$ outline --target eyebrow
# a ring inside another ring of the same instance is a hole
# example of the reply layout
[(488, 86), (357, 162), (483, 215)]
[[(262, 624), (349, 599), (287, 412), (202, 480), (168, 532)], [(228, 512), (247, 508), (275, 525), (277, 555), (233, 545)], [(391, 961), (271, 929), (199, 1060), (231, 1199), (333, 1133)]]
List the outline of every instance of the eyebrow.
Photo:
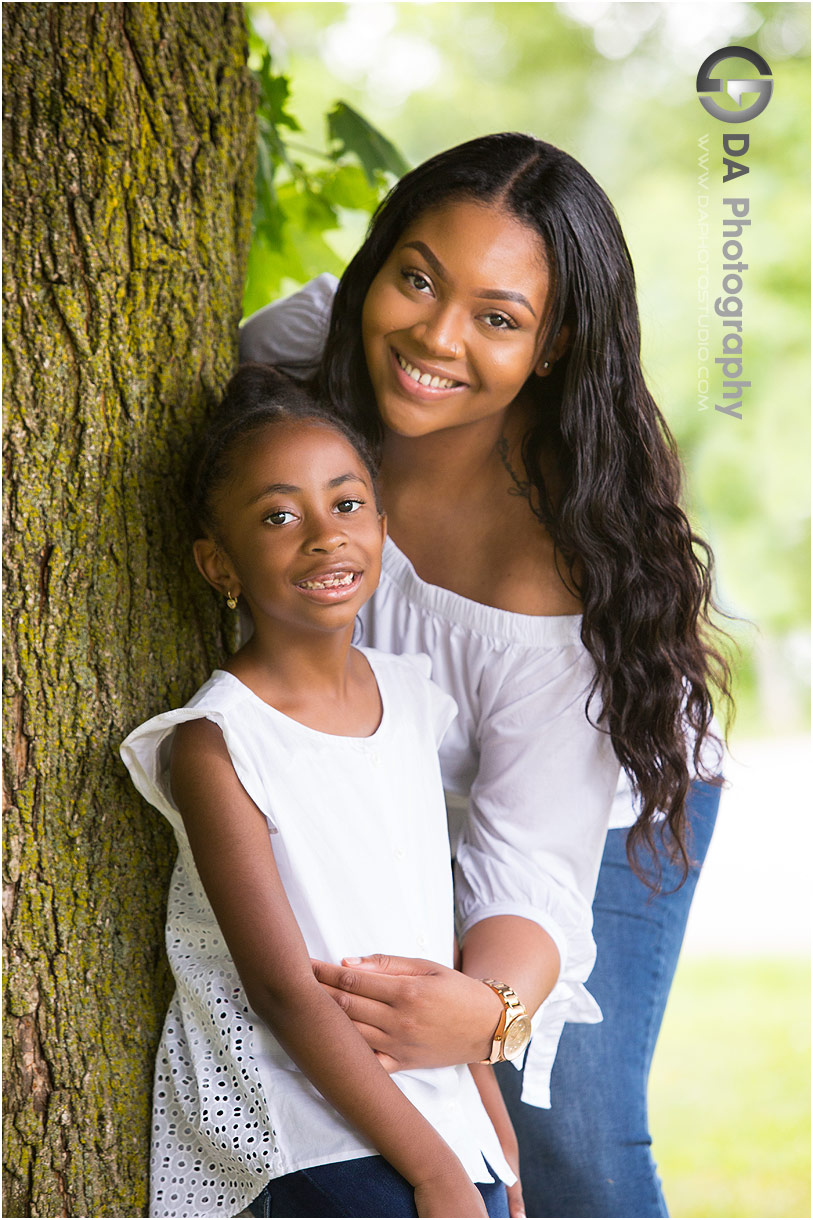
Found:
[(346, 482), (351, 481), (359, 482), (366, 486), (365, 480), (356, 473), (349, 472), (331, 479), (326, 486), (330, 489), (335, 488)]
[(413, 242), (405, 243), (403, 249), (414, 249), (423, 255), (430, 266), (440, 278), (447, 282), (449, 277), (447, 271), (428, 245), (422, 241), (418, 240)]
[[(529, 301), (523, 294), (512, 290), (477, 288), (474, 293), (478, 298), (490, 300), (506, 300), (515, 302), (522, 305), (536, 318), (536, 313)], [(449, 277), (448, 272), (427, 244), (419, 240), (403, 244), (405, 249), (411, 248), (421, 253), (435, 273), (444, 281), (448, 281)]]
[(475, 290), (475, 295), (482, 299), (497, 300), (506, 300), (518, 303), (526, 307), (533, 317), (536, 318), (536, 313), (527, 298), (522, 294), (513, 290), (491, 289), (479, 288)]
[[(249, 504), (253, 504), (268, 496), (278, 494), (295, 494), (301, 492), (302, 488), (297, 485), (281, 483), (275, 483), (268, 485), (250, 499)], [(327, 482), (324, 486), (329, 490), (334, 489), (349, 481), (354, 481), (366, 486), (365, 480), (355, 472), (348, 472), (337, 476)]]

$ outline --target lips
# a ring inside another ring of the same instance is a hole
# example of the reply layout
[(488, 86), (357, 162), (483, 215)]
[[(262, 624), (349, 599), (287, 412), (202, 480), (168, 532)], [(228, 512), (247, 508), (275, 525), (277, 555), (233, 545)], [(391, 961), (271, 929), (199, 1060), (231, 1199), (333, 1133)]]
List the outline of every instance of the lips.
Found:
[(309, 590), (340, 587), (345, 587), (351, 584), (356, 574), (351, 572), (340, 574), (332, 574), (322, 578), (298, 582), (300, 587)]
[(299, 581), (295, 582), (294, 587), (310, 600), (327, 604), (342, 601), (354, 595), (361, 583), (362, 574), (360, 570), (343, 566), (313, 573)]
[(396, 352), (396, 358), (401, 369), (414, 381), (424, 386), (430, 386), (434, 388), (451, 389), (463, 383), (422, 370), (422, 368), (409, 362), (400, 353)]
[(466, 389), (466, 383), (445, 375), (442, 369), (423, 363), (413, 363), (395, 349), (391, 349), (392, 365), (399, 385), (410, 394), (427, 399), (440, 397)]

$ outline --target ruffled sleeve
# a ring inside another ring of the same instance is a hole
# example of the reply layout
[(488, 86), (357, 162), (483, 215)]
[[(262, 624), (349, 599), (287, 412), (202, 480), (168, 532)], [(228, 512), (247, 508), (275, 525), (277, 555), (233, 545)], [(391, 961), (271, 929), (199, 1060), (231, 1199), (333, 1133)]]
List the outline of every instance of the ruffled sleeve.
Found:
[[(535, 1041), (529, 1054), (539, 1063), (544, 1056), (552, 1061), (564, 1020), (600, 1021), (600, 1009), (583, 987), (595, 960), (591, 909), (619, 767), (608, 736), (590, 725), (584, 711), (592, 671), (589, 657), (579, 642), (570, 646), (526, 652), (520, 665), (514, 657), (510, 670), (495, 664), (487, 680), (479, 737), (480, 765), (470, 795), (468, 816), (456, 854), (456, 894), (462, 935), (485, 917), (508, 914), (522, 916), (539, 924), (555, 942), (562, 962), (558, 983), (535, 1017)], [(526, 1078), (542, 1082), (531, 1102), (547, 1106), (547, 1073), (534, 1071)]]
[(120, 754), (137, 789), (146, 800), (165, 816), (178, 834), (185, 835), (183, 819), (172, 797), (170, 782), (170, 762), (172, 738), (177, 725), (191, 720), (205, 718), (218, 725), (222, 732), (237, 776), (247, 793), (265, 816), (272, 834), (277, 831), (264, 789), (248, 756), (224, 711), (210, 706), (200, 705), (186, 707), (158, 715), (132, 731), (120, 746)]
[(321, 358), (327, 335), (332, 307), (338, 281), (336, 277), (326, 272), (308, 283), (302, 290), (286, 298), (272, 303), (256, 312), (244, 321), (240, 329), (240, 362), (256, 361), (270, 364), (294, 376), (305, 377), (315, 372)]

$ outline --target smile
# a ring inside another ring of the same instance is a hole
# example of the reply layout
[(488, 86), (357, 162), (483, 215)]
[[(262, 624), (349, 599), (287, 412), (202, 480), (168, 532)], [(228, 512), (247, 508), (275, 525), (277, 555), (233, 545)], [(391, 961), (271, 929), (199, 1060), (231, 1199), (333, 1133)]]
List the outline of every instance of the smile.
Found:
[(344, 587), (351, 585), (356, 578), (357, 574), (352, 572), (348, 572), (341, 575), (333, 575), (327, 576), (318, 580), (310, 580), (298, 582), (299, 587), (310, 590)]
[(294, 587), (311, 602), (327, 605), (345, 601), (355, 596), (362, 583), (363, 572), (343, 569), (319, 573), (309, 578), (295, 583)]
[(413, 365), (396, 351), (395, 356), (399, 366), (408, 377), (419, 385), (435, 389), (452, 389), (460, 386), (465, 383), (448, 378), (441, 377), (424, 371)]

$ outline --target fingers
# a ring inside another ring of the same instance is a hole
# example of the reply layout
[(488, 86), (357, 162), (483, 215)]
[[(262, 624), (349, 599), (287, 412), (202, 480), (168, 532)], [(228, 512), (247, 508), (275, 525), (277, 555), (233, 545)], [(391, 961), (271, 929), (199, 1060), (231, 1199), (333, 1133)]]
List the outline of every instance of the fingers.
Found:
[[(347, 991), (329, 985), (323, 982), (322, 987), (350, 1017), (358, 1031), (373, 1051), (384, 1069), (391, 1074), (402, 1069), (404, 1065), (382, 1048), (388, 1041), (388, 1036), (380, 1027), (355, 1015), (365, 1009), (373, 1019), (378, 1014), (386, 1014), (392, 1011), (379, 1001), (368, 1001), (363, 997), (352, 995)], [(311, 963), (315, 976), (319, 979), (321, 974), (337, 970), (344, 975), (348, 971), (311, 959)]]
[(363, 1022), (353, 1021), (355, 1027), (365, 1040), (370, 1048), (378, 1055), (386, 1055), (392, 1057), (389, 1053), (392, 1049), (388, 1044), (388, 1040), (380, 1029), (372, 1025), (367, 1024)]
[(392, 1006), (398, 1003), (399, 985), (396, 978), (356, 971), (346, 967), (314, 961), (312, 968), (315, 976), (322, 986), (354, 1021), (362, 1021), (384, 1028), (392, 1018)]
[(318, 981), (333, 991), (343, 992), (387, 1004), (393, 1001), (397, 987), (397, 981), (385, 975), (361, 970), (343, 965), (339, 966), (311, 959), (313, 972)]
[(375, 1054), (379, 1061), (388, 1073), (392, 1074), (402, 1069), (402, 1065), (395, 1059), (384, 1052), (376, 1051)]
[(510, 1217), (525, 1217), (526, 1215), (521, 1184), (521, 1180), (518, 1178), (514, 1185), (507, 1188), (507, 1192)]
[(441, 967), (436, 963), (425, 959), (410, 958), (381, 954), (373, 954), (361, 958), (355, 957), (344, 958), (342, 963), (360, 970), (393, 975), (435, 975)]
[(356, 1024), (364, 1024), (377, 1030), (380, 1037), (383, 1030), (387, 1029), (394, 1019), (394, 1009), (387, 1003), (362, 996), (358, 996), (337, 988), (322, 984), (323, 989), (328, 993), (335, 1002), (350, 1018)]

